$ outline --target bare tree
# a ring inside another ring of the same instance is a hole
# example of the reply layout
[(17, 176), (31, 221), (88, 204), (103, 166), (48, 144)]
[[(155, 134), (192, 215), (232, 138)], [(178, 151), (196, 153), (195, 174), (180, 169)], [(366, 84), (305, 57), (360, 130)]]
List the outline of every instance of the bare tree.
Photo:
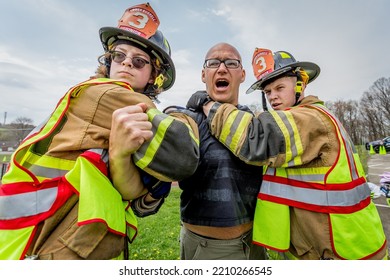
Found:
[(390, 78), (379, 78), (370, 88), (370, 92), (376, 97), (378, 101), (381, 106), (377, 108), (380, 110), (383, 115), (384, 122), (385, 128), (385, 132), (389, 134), (390, 126)]
[(368, 91), (364, 92), (363, 96), (360, 101), (360, 111), (366, 127), (367, 133), (367, 137), (369, 141), (374, 140), (380, 139), (390, 135), (390, 78), (380, 78), (370, 87)]
[(9, 130), (11, 131), (13, 135), (15, 140), (20, 143), (28, 134), (34, 127), (32, 119), (25, 117), (18, 117), (12, 122), (7, 126), (9, 126)]
[(326, 106), (333, 112), (340, 121), (344, 127), (351, 138), (352, 142), (357, 145), (358, 144), (364, 144), (366, 137), (366, 132), (362, 127), (363, 121), (359, 112), (359, 102), (352, 100), (345, 101), (339, 100), (335, 102), (326, 102)]

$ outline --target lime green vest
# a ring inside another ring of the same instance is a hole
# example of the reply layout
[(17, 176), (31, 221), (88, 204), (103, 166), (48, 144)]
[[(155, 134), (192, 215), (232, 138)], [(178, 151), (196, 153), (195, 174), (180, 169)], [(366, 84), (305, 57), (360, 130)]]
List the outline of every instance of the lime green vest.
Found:
[(375, 206), (370, 199), (370, 192), (359, 157), (353, 145), (341, 124), (321, 105), (311, 105), (312, 108), (327, 114), (333, 122), (338, 136), (340, 148), (339, 156), (334, 165), (329, 167), (289, 168), (268, 168), (265, 172), (255, 211), (253, 235), (254, 242), (273, 250), (282, 251), (288, 251), (290, 244), (290, 218), (289, 207), (295, 207), (317, 212), (329, 214), (331, 236), (329, 237), (332, 243), (335, 255), (343, 259), (363, 259), (372, 255), (382, 249), (386, 241), (379, 215)]

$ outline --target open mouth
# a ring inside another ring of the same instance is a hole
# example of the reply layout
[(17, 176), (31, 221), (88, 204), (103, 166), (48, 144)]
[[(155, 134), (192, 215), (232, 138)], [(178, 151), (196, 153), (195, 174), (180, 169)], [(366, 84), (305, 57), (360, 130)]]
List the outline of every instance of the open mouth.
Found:
[(215, 84), (217, 88), (225, 88), (229, 86), (229, 82), (226, 80), (217, 80)]

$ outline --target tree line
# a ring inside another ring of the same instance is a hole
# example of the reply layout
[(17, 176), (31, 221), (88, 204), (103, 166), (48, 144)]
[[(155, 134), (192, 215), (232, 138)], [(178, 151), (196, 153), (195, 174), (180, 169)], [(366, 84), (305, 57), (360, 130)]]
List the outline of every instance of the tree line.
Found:
[(373, 83), (373, 84), (363, 95), (359, 101), (352, 100), (344, 101), (326, 102), (326, 106), (338, 117), (351, 137), (352, 140), (355, 145), (361, 144), (375, 140), (382, 139), (390, 135), (390, 78), (386, 78), (382, 77)]
[(15, 148), (19, 145), (22, 140), (32, 131), (35, 126), (33, 124), (33, 120), (29, 118), (25, 117), (18, 117), (13, 121), (9, 124), (0, 125), (0, 144), (3, 149), (8, 149), (8, 147)]

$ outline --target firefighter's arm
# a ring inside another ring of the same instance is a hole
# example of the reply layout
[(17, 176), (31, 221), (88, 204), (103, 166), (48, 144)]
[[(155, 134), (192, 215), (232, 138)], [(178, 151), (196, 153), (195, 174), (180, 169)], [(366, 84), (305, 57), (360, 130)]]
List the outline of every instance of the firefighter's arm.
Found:
[(149, 109), (147, 112), (149, 120), (152, 124), (153, 137), (149, 141), (144, 143), (133, 155), (133, 159), (136, 165), (143, 170), (162, 181), (170, 182), (182, 180), (193, 174), (198, 166), (199, 154), (199, 139), (197, 127), (194, 121), (189, 117), (184, 116), (184, 114), (176, 114), (169, 115), (161, 112), (157, 109)]
[(99, 100), (99, 113), (94, 118), (94, 124), (100, 127), (111, 128), (111, 120), (112, 112), (124, 106), (122, 104), (135, 105), (141, 102), (146, 104), (148, 108), (147, 114), (152, 126), (153, 138), (143, 144), (138, 151), (132, 154), (134, 163), (143, 170), (162, 181), (177, 181), (192, 175), (196, 168), (198, 163), (199, 153), (199, 148), (197, 136), (189, 124), (183, 119), (179, 120), (161, 112), (157, 109), (149, 98), (145, 95), (134, 92), (119, 86), (106, 85), (100, 87), (99, 94), (90, 94), (89, 97)]
[(251, 114), (238, 110), (234, 105), (215, 103), (207, 106), (211, 106), (208, 117), (211, 133), (221, 142), (242, 160), (250, 164), (259, 165), (269, 165), (275, 167), (280, 167), (301, 165), (319, 157), (325, 151), (327, 144), (329, 132), (323, 122), (324, 120), (318, 117), (318, 113), (314, 110), (302, 108), (296, 110), (263, 112), (254, 118)]
[(284, 159), (285, 151), (285, 147), (283, 135), (277, 125), (270, 119), (265, 123), (254, 117), (251, 113), (239, 110), (234, 105), (217, 103), (213, 102), (210, 110), (208, 114), (208, 120), (211, 133), (223, 144), (237, 156), (246, 163), (254, 165), (269, 165), (275, 162), (276, 160), (281, 161)]

